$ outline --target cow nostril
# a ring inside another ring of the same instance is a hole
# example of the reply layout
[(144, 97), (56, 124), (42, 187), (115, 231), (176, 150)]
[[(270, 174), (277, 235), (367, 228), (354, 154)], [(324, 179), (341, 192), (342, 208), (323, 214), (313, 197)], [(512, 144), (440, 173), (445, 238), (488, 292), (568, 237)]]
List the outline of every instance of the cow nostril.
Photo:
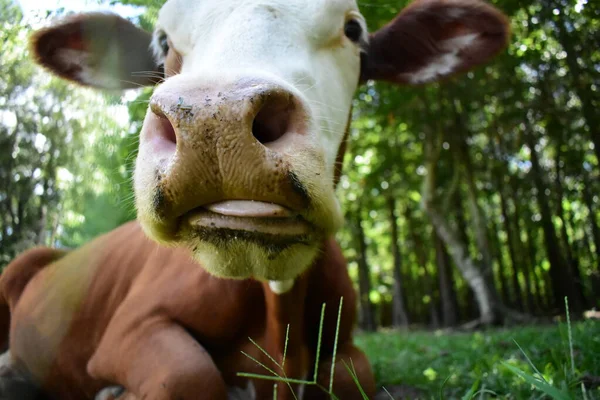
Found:
[(175, 144), (177, 143), (177, 139), (176, 135), (175, 130), (172, 124), (166, 116), (161, 110), (155, 109), (153, 106), (152, 111), (158, 118), (159, 127), (158, 132), (158, 136), (170, 143)]
[(163, 115), (164, 116), (159, 116), (159, 121), (161, 125), (161, 131), (163, 138), (170, 142), (171, 142), (176, 145), (177, 141), (176, 134), (173, 126), (169, 120)]
[(293, 129), (292, 123), (296, 107), (290, 95), (277, 93), (271, 95), (254, 118), (252, 129), (253, 136), (262, 144), (265, 145), (276, 141)]
[(159, 107), (153, 104), (150, 107), (151, 112), (144, 126), (143, 140), (150, 146), (154, 154), (163, 159), (170, 159), (176, 151), (178, 139), (176, 133), (175, 128), (171, 122)]

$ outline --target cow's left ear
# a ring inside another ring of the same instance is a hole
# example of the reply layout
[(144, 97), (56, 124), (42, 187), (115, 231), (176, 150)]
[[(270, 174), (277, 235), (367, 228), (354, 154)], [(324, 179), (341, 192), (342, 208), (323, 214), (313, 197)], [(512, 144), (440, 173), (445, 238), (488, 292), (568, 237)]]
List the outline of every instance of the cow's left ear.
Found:
[(129, 21), (113, 14), (99, 13), (86, 13), (71, 16), (47, 28), (35, 32), (30, 41), (35, 60), (56, 75), (83, 85), (106, 89), (120, 89), (135, 88), (156, 83), (159, 68), (150, 50), (151, 34), (137, 27)]
[(367, 50), (362, 56), (361, 81), (372, 79), (384, 80), (402, 84), (418, 84), (434, 81), (450, 75), (468, 70), (489, 60), (506, 46), (510, 34), (508, 18), (491, 5), (479, 0), (416, 0), (407, 7), (390, 23), (370, 36), (370, 40)]

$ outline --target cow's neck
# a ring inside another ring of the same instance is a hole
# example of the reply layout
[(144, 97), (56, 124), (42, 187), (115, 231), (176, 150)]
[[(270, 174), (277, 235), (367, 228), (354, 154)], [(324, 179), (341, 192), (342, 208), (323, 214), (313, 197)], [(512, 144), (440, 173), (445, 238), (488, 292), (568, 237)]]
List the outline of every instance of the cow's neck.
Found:
[[(280, 375), (293, 379), (304, 379), (309, 371), (310, 357), (306, 343), (304, 322), (305, 312), (305, 300), (308, 285), (307, 277), (303, 276), (283, 285), (291, 286), (288, 291), (272, 290), (273, 283), (262, 283), (265, 295), (266, 319), (266, 328), (264, 345), (266, 350), (284, 369), (274, 366), (274, 371)], [(293, 398), (286, 384), (278, 383), (278, 400)], [(298, 385), (291, 385), (297, 396), (304, 390)], [(285, 353), (285, 363), (283, 358), (286, 341), (286, 331), (287, 333), (287, 349)], [(272, 361), (266, 365), (272, 366)]]

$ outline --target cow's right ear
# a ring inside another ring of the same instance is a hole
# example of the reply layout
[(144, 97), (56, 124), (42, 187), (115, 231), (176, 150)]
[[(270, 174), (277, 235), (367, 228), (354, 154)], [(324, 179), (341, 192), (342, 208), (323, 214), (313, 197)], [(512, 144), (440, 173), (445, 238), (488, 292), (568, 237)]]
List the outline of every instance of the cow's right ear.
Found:
[(151, 34), (137, 27), (129, 21), (113, 14), (99, 13), (87, 13), (69, 17), (58, 23), (34, 33), (31, 39), (31, 48), (37, 62), (62, 78), (87, 86), (105, 89), (126, 89), (155, 84), (161, 68), (156, 62), (150, 50)]

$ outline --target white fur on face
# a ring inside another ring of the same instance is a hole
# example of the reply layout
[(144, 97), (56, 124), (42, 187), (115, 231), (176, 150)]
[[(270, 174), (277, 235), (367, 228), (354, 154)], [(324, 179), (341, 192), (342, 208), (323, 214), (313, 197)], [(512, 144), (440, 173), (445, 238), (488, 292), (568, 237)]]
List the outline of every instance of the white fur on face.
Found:
[(353, 95), (357, 87), (360, 70), (360, 47), (343, 36), (344, 23), (352, 17), (366, 26), (354, 0), (170, 0), (161, 8), (157, 29), (165, 31), (173, 45), (184, 58), (181, 75), (199, 79), (213, 77), (221, 81), (233, 80), (238, 77), (270, 77), (275, 81), (293, 87), (310, 106), (313, 126), (310, 133), (316, 148), (322, 152), (327, 164), (326, 177), (332, 179), (334, 162), (345, 130)]

